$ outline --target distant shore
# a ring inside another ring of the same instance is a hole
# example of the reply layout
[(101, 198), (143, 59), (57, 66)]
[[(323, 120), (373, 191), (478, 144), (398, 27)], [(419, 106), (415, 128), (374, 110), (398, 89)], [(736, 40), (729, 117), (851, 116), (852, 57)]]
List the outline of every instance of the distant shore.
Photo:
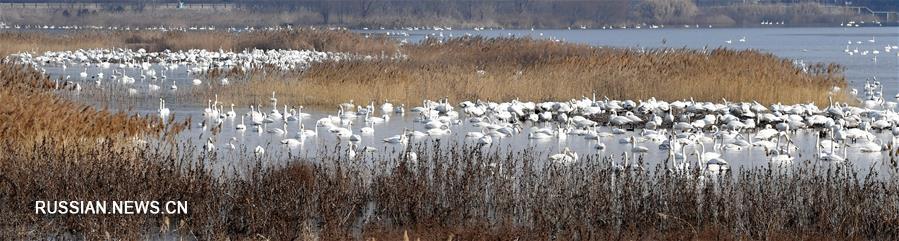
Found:
[[(371, 28), (402, 28), (418, 26), (442, 26), (455, 28), (560, 29), (585, 27), (593, 29), (605, 27), (662, 26), (761, 27), (771, 25), (790, 27), (811, 27), (834, 26), (854, 22), (862, 26), (899, 26), (895, 12), (865, 12), (874, 10), (863, 8), (806, 3), (800, 4), (757, 4), (714, 6), (696, 6), (690, 1), (660, 1), (645, 0), (638, 4), (597, 4), (577, 2), (559, 2), (551, 4), (543, 2), (531, 2), (517, 10), (506, 9), (505, 5), (492, 6), (482, 2), (465, 8), (447, 3), (443, 8), (432, 7), (427, 8), (404, 2), (373, 2), (368, 9), (358, 9), (358, 4), (321, 6), (315, 5), (294, 5), (281, 7), (229, 4), (204, 4), (150, 3), (134, 4), (112, 3), (0, 3), (0, 21), (8, 25), (57, 25), (155, 27), (161, 26), (174, 27), (205, 26), (229, 27), (298, 26), (336, 26), (354, 29)], [(388, 4), (401, 4), (395, 8)]]

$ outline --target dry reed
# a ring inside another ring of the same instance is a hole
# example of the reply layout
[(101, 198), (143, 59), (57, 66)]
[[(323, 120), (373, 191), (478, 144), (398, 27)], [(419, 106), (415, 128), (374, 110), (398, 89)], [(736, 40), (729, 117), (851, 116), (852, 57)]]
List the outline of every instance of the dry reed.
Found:
[(95, 141), (113, 138), (132, 138), (148, 134), (157, 134), (165, 129), (158, 118), (145, 118), (124, 113), (114, 113), (104, 110), (100, 110), (56, 96), (52, 91), (56, 89), (65, 90), (75, 86), (64, 83), (57, 84), (50, 80), (48, 76), (42, 74), (31, 67), (2, 61), (0, 65), (0, 102), (4, 103), (0, 108), (0, 136), (2, 136), (2, 145), (19, 146), (27, 146), (34, 142), (38, 142), (46, 138), (81, 143), (94, 143)]
[[(326, 151), (313, 160), (297, 159), (286, 166), (270, 166), (267, 160), (242, 155), (241, 175), (222, 175), (203, 163), (214, 163), (215, 156), (194, 156), (189, 144), (177, 152), (166, 151), (169, 147), (122, 150), (100, 146), (58, 148), (58, 144), (48, 140), (26, 148), (11, 150), (13, 155), (0, 155), (0, 218), (0, 237), (7, 239), (40, 239), (71, 236), (75, 237), (139, 239), (155, 237), (213, 239), (364, 239), (397, 240), (404, 236), (413, 239), (519, 239), (523, 240), (570, 239), (758, 239), (787, 240), (833, 238), (838, 239), (896, 239), (898, 234), (899, 180), (890, 174), (860, 176), (849, 163), (832, 165), (828, 163), (802, 162), (788, 168), (773, 166), (740, 170), (701, 180), (698, 172), (679, 174), (659, 166), (620, 172), (608, 166), (609, 159), (597, 159), (592, 155), (571, 166), (545, 165), (534, 151), (489, 154), (470, 146), (427, 144), (411, 148), (421, 155), (416, 163), (392, 153), (375, 154), (373, 162), (346, 159), (339, 148)], [(38, 215), (32, 210), (35, 200), (135, 200), (181, 200), (189, 202), (189, 215)], [(894, 160), (885, 169), (896, 171)]]
[(342, 61), (319, 63), (302, 73), (256, 73), (249, 75), (249, 80), (240, 82), (235, 85), (214, 90), (229, 101), (242, 104), (249, 104), (265, 99), (275, 90), (285, 103), (330, 106), (351, 99), (361, 103), (387, 100), (410, 104), (420, 103), (424, 99), (448, 97), (453, 100), (562, 100), (590, 95), (595, 91), (597, 95), (617, 99), (645, 99), (654, 97), (665, 100), (688, 99), (719, 101), (723, 98), (732, 101), (757, 101), (763, 103), (825, 103), (832, 87), (846, 87), (841, 66), (818, 64), (804, 69), (787, 60), (756, 51), (720, 49), (704, 50), (672, 49), (651, 49), (647, 50), (599, 48), (584, 45), (529, 39), (464, 37), (441, 42), (431, 39), (420, 44), (403, 46), (401, 52), (408, 57), (397, 59)]
[[(1, 53), (104, 47), (144, 48), (152, 51), (194, 49), (307, 49), (405, 57), (318, 63), (305, 72), (285, 72), (267, 69), (238, 74), (242, 80), (229, 87), (205, 89), (190, 95), (206, 97), (218, 92), (228, 101), (244, 105), (255, 103), (276, 90), (286, 103), (319, 106), (330, 106), (352, 99), (360, 102), (389, 100), (411, 104), (434, 98), (501, 100), (518, 99), (531, 100), (559, 100), (591, 95), (595, 91), (600, 97), (646, 99), (652, 97), (668, 100), (694, 98), (698, 100), (717, 101), (724, 99), (736, 101), (758, 101), (764, 103), (825, 103), (832, 87), (846, 87), (841, 67), (836, 65), (814, 64), (804, 69), (787, 60), (757, 51), (667, 49), (638, 50), (634, 49), (599, 48), (584, 45), (531, 39), (466, 37), (440, 41), (432, 39), (419, 44), (401, 46), (382, 37), (366, 37), (344, 31), (300, 29), (292, 31), (261, 31), (249, 33), (207, 32), (125, 32), (81, 31), (70, 34), (26, 33), (0, 33)], [(212, 71), (208, 78), (219, 79), (223, 73)], [(836, 99), (848, 99), (839, 94)]]

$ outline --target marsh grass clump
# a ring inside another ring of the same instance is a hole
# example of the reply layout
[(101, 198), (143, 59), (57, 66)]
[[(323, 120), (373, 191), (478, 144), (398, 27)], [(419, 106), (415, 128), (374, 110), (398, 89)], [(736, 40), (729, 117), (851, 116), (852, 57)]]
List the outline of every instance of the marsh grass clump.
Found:
[[(98, 109), (57, 96), (52, 91), (69, 91), (75, 87), (70, 83), (53, 81), (47, 76), (28, 66), (2, 61), (0, 67), (0, 100), (3, 104), (0, 108), (0, 133), (2, 145), (17, 146), (21, 147), (50, 138), (68, 143), (91, 144), (111, 139), (121, 139), (134, 140), (149, 136), (157, 136), (181, 125), (163, 125), (163, 120), (156, 118), (150, 118)], [(121, 144), (125, 142), (115, 142)]]
[[(205, 239), (367, 239), (396, 240), (405, 237), (412, 239), (530, 239), (814, 239), (826, 237), (840, 239), (895, 239), (899, 232), (895, 224), (899, 203), (899, 182), (895, 177), (874, 172), (862, 177), (851, 164), (799, 163), (792, 167), (772, 166), (740, 170), (711, 176), (695, 171), (684, 172), (668, 171), (663, 163), (653, 167), (640, 163), (621, 172), (609, 165), (616, 157), (598, 159), (591, 155), (569, 166), (547, 163), (535, 151), (507, 152), (486, 152), (478, 147), (459, 144), (424, 143), (409, 148), (420, 154), (417, 160), (410, 159), (402, 150), (368, 154), (368, 159), (347, 159), (339, 146), (311, 159), (293, 159), (285, 165), (273, 165), (271, 160), (245, 156), (227, 171), (217, 171), (208, 164), (217, 162), (217, 155), (194, 155), (189, 145), (145, 147), (125, 150), (98, 146), (60, 147), (50, 139), (27, 148), (8, 150), (10, 155), (0, 155), (2, 215), (0, 235), (14, 239), (71, 236), (101, 238), (142, 238), (160, 235)], [(190, 202), (189, 214), (172, 216), (156, 215), (37, 215), (31, 210), (34, 200), (118, 200), (128, 199), (183, 200)]]
[[(361, 103), (387, 100), (415, 105), (425, 99), (436, 99), (447, 97), (453, 100), (475, 100), (506, 101), (516, 99), (539, 101), (546, 100), (563, 100), (596, 94), (614, 99), (647, 99), (653, 97), (664, 100), (691, 99), (710, 101), (757, 101), (763, 103), (826, 103), (832, 87), (846, 87), (841, 66), (820, 64), (803, 67), (795, 65), (792, 61), (756, 51), (720, 49), (702, 50), (676, 49), (625, 49), (594, 47), (585, 45), (524, 38), (498, 38), (462, 37), (441, 41), (433, 38), (416, 44), (402, 46), (400, 50), (404, 58), (318, 62), (304, 72), (250, 75), (248, 81), (214, 90), (235, 103), (250, 104), (276, 90), (286, 103), (331, 106), (351, 99)], [(845, 98), (838, 93), (837, 99)]]
[[(366, 56), (357, 59), (314, 63), (309, 69), (284, 71), (270, 66), (257, 66), (253, 69), (211, 69), (202, 78), (215, 82), (225, 77), (233, 80), (230, 86), (209, 85), (205, 88), (198, 88), (185, 95), (201, 102), (217, 93), (227, 102), (245, 105), (264, 102), (273, 91), (278, 91), (284, 104), (329, 107), (352, 99), (360, 103), (385, 100), (413, 105), (427, 99), (476, 100), (505, 101), (515, 99), (539, 101), (572, 99), (595, 94), (615, 99), (647, 99), (653, 97), (664, 100), (695, 99), (701, 101), (757, 101), (765, 104), (826, 103), (833, 87), (846, 88), (842, 67), (832, 64), (797, 65), (790, 60), (752, 50), (708, 49), (701, 50), (679, 49), (631, 49), (609, 48), (526, 38), (501, 38), (463, 37), (440, 40), (433, 38), (414, 44), (402, 45), (383, 36), (365, 36), (351, 32), (302, 28), (297, 30), (261, 31), (242, 33), (220, 32), (83, 31), (52, 34), (21, 32), (0, 33), (0, 53), (38, 52), (50, 50), (71, 50), (81, 48), (143, 48), (150, 51), (205, 49), (210, 51), (256, 49), (312, 49), (320, 51), (341, 52)], [(837, 101), (851, 101), (847, 94), (840, 92), (835, 95)]]

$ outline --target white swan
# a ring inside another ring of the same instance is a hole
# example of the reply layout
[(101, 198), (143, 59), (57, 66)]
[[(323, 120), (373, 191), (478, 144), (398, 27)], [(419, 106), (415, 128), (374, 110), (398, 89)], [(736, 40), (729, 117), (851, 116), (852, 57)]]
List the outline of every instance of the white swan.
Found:
[(880, 152), (883, 150), (882, 145), (882, 143), (880, 139), (874, 139), (873, 141), (869, 140), (861, 144), (860, 145), (859, 150), (862, 152), (870, 152), (868, 153), (876, 152)]
[(385, 100), (385, 101), (381, 106), (380, 108), (382, 113), (386, 114), (387, 113), (394, 111), (394, 107), (393, 104), (390, 103), (389, 100)]
[(648, 152), (648, 148), (643, 146), (637, 146), (636, 143), (636, 138), (632, 136), (630, 139), (631, 143), (631, 151), (635, 153), (644, 153)]
[(347, 150), (347, 156), (349, 160), (355, 159), (356, 155), (356, 151), (357, 145), (355, 144), (351, 144), (349, 148)]
[(394, 144), (404, 144), (404, 145), (408, 143), (408, 139), (407, 137), (408, 133), (408, 129), (404, 129), (402, 134), (398, 135), (397, 135), (383, 139), (383, 142)]
[(227, 148), (233, 150), (237, 149), (236, 148), (236, 145), (233, 143), (237, 141), (237, 138), (235, 137), (231, 137), (228, 143)]
[(316, 130), (306, 130), (304, 124), (300, 124), (300, 129), (297, 133), (297, 136), (300, 138), (311, 137), (317, 136), (317, 127)]
[(478, 140), (478, 144), (484, 145), (488, 145), (492, 144), (492, 137), (488, 135), (487, 135), (480, 137)]
[(160, 117), (165, 118), (170, 114), (170, 112), (169, 108), (166, 108), (164, 99), (160, 98), (160, 105), (158, 110)]
[(240, 124), (236, 125), (235, 128), (237, 130), (245, 130), (246, 128), (246, 126), (244, 122), (244, 116), (241, 116), (241, 120)]
[(361, 128), (358, 130), (363, 134), (373, 134), (374, 132), (374, 123), (369, 123), (369, 125)]
[[(816, 147), (817, 147), (820, 160), (835, 162), (841, 162), (845, 160), (845, 158), (834, 151), (837, 145), (832, 140), (828, 147), (825, 147), (819, 143)], [(817, 139), (820, 143), (820, 135), (818, 135)], [(843, 148), (845, 153), (846, 149), (847, 148)], [(833, 137), (831, 134), (831, 140)]]
[(299, 146), (302, 145), (302, 141), (296, 139), (290, 138), (285, 139), (281, 140), (281, 143), (287, 145), (289, 149), (290, 148), (294, 148)]
[(478, 139), (484, 136), (485, 136), (484, 130), (483, 129), (480, 131), (474, 132), (470, 132), (466, 133), (465, 137), (467, 138)]
[(207, 141), (204, 146), (204, 151), (209, 152), (214, 152), (216, 148), (213, 140), (212, 137), (209, 137), (207, 140)]
[(265, 149), (262, 147), (258, 145), (254, 148), (254, 154), (256, 157), (260, 157), (264, 155), (265, 153)]
[(285, 134), (287, 129), (287, 125), (285, 122), (283, 125), (283, 129), (279, 128), (275, 128), (268, 130), (267, 129), (267, 133), (280, 136)]
[(236, 116), (236, 112), (234, 110), (234, 106), (236, 106), (232, 103), (230, 106), (230, 109), (226, 114), (227, 117), (234, 117)]
[(550, 161), (560, 164), (564, 165), (568, 165), (577, 161), (578, 157), (577, 153), (571, 151), (570, 148), (566, 147), (563, 151), (562, 153), (555, 154), (549, 157)]
[[(791, 155), (789, 146), (790, 140), (788, 136), (782, 133), (777, 140), (777, 144), (774, 151), (774, 155), (771, 157), (770, 162), (779, 165), (787, 165), (792, 163), (795, 158)], [(781, 141), (781, 137), (787, 138), (787, 148), (780, 148)]]

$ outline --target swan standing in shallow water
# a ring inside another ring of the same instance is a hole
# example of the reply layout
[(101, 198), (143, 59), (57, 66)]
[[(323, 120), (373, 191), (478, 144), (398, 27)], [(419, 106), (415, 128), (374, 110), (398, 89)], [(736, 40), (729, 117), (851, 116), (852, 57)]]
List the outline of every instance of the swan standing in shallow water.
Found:
[(286, 146), (290, 149), (292, 149), (299, 146), (303, 144), (302, 141), (296, 139), (290, 138), (285, 139), (281, 140), (281, 144), (288, 145)]
[(235, 137), (231, 137), (228, 142), (227, 147), (229, 149), (234, 150), (236, 149), (236, 145), (233, 143), (237, 141), (237, 138)]
[(385, 100), (385, 101), (381, 106), (381, 112), (384, 114), (389, 113), (394, 111), (394, 105), (389, 102), (389, 100)]
[(488, 135), (487, 135), (480, 137), (478, 140), (478, 144), (483, 145), (488, 145), (492, 144), (492, 137)]
[(604, 143), (600, 142), (599, 142), (594, 145), (594, 149), (601, 151), (604, 151), (606, 149), (606, 145)]
[(349, 148), (347, 150), (347, 158), (351, 160), (355, 159), (356, 155), (356, 151), (357, 145), (355, 144), (351, 144)]
[[(837, 144), (833, 142), (833, 135), (831, 135), (831, 141), (830, 145), (826, 149), (828, 150), (822, 150), (823, 145), (819, 144), (816, 145), (817, 149), (818, 149), (817, 154), (818, 152), (819, 159), (826, 161), (837, 162), (841, 162), (845, 160), (844, 156), (847, 148), (843, 147), (844, 153), (842, 157), (837, 153), (835, 151)], [(818, 142), (820, 142), (820, 133), (817, 137)]]
[(360, 133), (364, 134), (368, 134), (369, 135), (374, 133), (374, 123), (369, 122), (368, 125), (363, 127), (359, 129)]
[[(773, 155), (770, 160), (771, 163), (779, 165), (787, 165), (792, 163), (794, 158), (790, 152), (790, 144), (792, 141), (789, 136), (782, 132), (778, 137), (777, 142)], [(780, 147), (781, 142), (781, 138), (786, 139), (786, 147)]]
[(404, 129), (402, 134), (398, 135), (397, 135), (383, 139), (383, 142), (394, 144), (408, 144), (408, 139), (407, 135), (409, 135), (408, 129)]
[(644, 153), (648, 152), (648, 148), (643, 146), (637, 146), (636, 143), (636, 137), (632, 136), (630, 138), (631, 148), (631, 152), (638, 153)]
[(226, 117), (234, 117), (236, 116), (236, 112), (234, 110), (234, 106), (236, 106), (232, 103), (230, 106), (230, 112), (229, 110), (226, 114)]
[(160, 117), (165, 118), (170, 114), (170, 112), (169, 108), (166, 108), (164, 99), (160, 98), (160, 105), (158, 110)]
[(304, 124), (301, 123), (300, 125), (300, 129), (297, 133), (297, 137), (300, 138), (312, 137), (317, 136), (317, 126), (315, 130), (306, 130)]
[(277, 135), (278, 136), (286, 134), (287, 126), (286, 121), (283, 125), (283, 129), (278, 128), (274, 128), (267, 131), (269, 133), (273, 135)]
[(265, 153), (265, 149), (262, 147), (258, 145), (254, 148), (254, 154), (256, 157), (260, 157), (264, 155)]
[(406, 151), (405, 154), (408, 159), (409, 162), (413, 163), (417, 163), (418, 159), (417, 153), (413, 151), (409, 150), (410, 151)]
[[(728, 162), (721, 158), (721, 154), (717, 152), (711, 151), (713, 152), (706, 152), (704, 143), (698, 140), (697, 139), (696, 144), (700, 146), (700, 149), (696, 150), (696, 154), (699, 155), (700, 164), (708, 170), (709, 165), (713, 165), (716, 170), (711, 171), (719, 171), (727, 168)], [(701, 149), (702, 153), (698, 153)]]
[(235, 128), (237, 130), (241, 131), (246, 129), (246, 126), (244, 122), (244, 116), (241, 116), (241, 120), (240, 124), (236, 125)]
[(483, 130), (475, 132), (470, 132), (466, 133), (466, 138), (478, 139), (484, 136), (485, 136), (485, 130), (481, 129)]
[(873, 141), (869, 139), (865, 142), (861, 144), (860, 143), (859, 151), (863, 152), (872, 153), (880, 152), (884, 149), (883, 146), (882, 141), (879, 139), (874, 139)]
[(553, 155), (549, 157), (549, 160), (555, 163), (566, 165), (572, 164), (578, 160), (578, 154), (570, 150), (570, 148), (566, 147), (563, 151), (562, 153), (556, 154)]
[(210, 138), (207, 138), (207, 141), (204, 146), (204, 151), (208, 153), (214, 152), (216, 148), (215, 149), (214, 141), (212, 137), (208, 137)]
[[(689, 170), (691, 164), (687, 160), (686, 148), (684, 146), (680, 146), (673, 144), (669, 150), (669, 159), (673, 162), (673, 166), (674, 166), (673, 170), (677, 172), (685, 172)], [(679, 148), (681, 152), (677, 152), (674, 150)]]
[(300, 119), (302, 119), (309, 118), (311, 115), (307, 113), (304, 113), (303, 111), (305, 107), (304, 106), (300, 106), (297, 108), (297, 112), (293, 115)]

